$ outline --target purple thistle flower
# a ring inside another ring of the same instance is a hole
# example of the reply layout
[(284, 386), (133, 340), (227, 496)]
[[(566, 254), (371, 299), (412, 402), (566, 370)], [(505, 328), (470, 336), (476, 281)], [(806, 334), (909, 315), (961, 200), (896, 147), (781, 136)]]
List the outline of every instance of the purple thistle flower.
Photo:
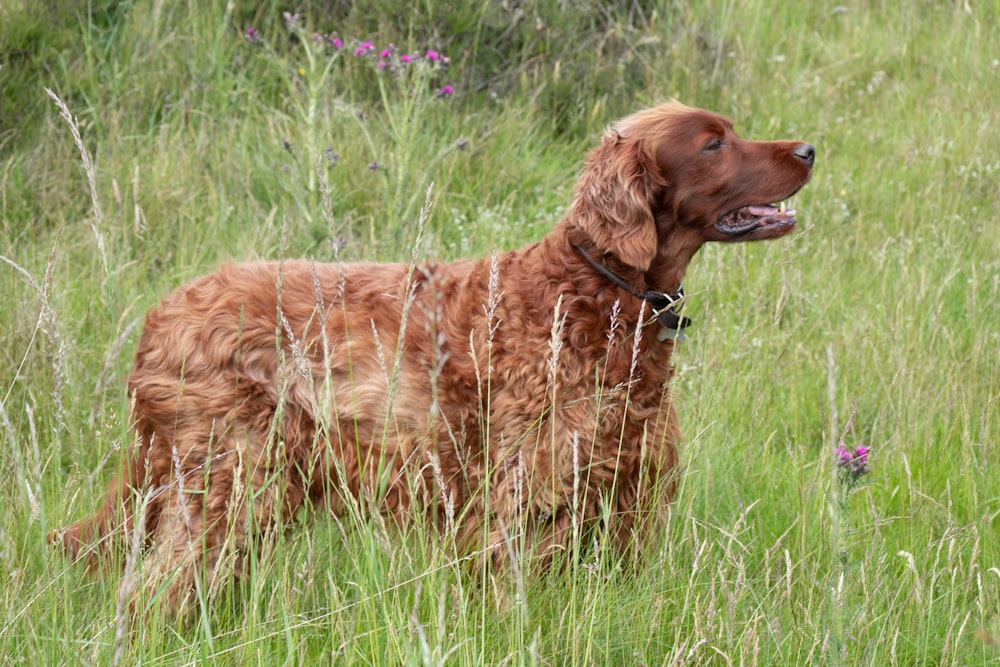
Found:
[(247, 42), (254, 45), (260, 44), (261, 40), (259, 35), (259, 31), (252, 27), (248, 27), (244, 35)]
[(851, 487), (857, 484), (861, 477), (870, 472), (867, 461), (871, 449), (862, 444), (852, 451), (843, 446), (839, 446), (834, 452), (839, 475), (841, 480), (845, 482)]
[(382, 50), (380, 54), (380, 58), (385, 59), (391, 58), (392, 52), (389, 48), (386, 48)]
[(438, 60), (440, 56), (435, 50), (428, 50), (425, 55), (428, 60), (433, 62)]
[(374, 160), (368, 165), (368, 169), (372, 171), (377, 171), (379, 167), (378, 162)]
[(336, 37), (332, 37), (331, 43), (335, 50), (340, 50), (343, 46), (342, 38), (334, 36)]
[(407, 64), (412, 62), (413, 58), (409, 55), (405, 54), (401, 55), (399, 59), (401, 63)]
[(384, 59), (380, 59), (377, 65), (377, 69), (381, 71), (382, 70), (383, 70), (387, 67), (387, 63)]
[(365, 56), (369, 54), (374, 51), (374, 47), (372, 41), (366, 41), (360, 43), (356, 48), (354, 52), (354, 56)]
[(435, 95), (439, 98), (444, 98), (449, 97), (453, 94), (453, 89), (451, 85), (447, 84), (441, 88), (436, 91)]

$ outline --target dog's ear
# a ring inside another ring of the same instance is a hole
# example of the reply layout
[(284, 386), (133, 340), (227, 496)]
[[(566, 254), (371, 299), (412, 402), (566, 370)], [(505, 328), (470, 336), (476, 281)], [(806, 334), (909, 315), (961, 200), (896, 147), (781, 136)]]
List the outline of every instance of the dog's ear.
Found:
[(657, 249), (657, 232), (650, 203), (656, 193), (649, 192), (657, 178), (651, 157), (646, 154), (641, 141), (622, 137), (615, 130), (606, 133), (602, 144), (589, 153), (586, 165), (577, 182), (574, 200), (569, 213), (570, 222), (587, 233), (599, 249), (613, 254), (626, 264), (642, 271), (647, 270), (655, 257)]

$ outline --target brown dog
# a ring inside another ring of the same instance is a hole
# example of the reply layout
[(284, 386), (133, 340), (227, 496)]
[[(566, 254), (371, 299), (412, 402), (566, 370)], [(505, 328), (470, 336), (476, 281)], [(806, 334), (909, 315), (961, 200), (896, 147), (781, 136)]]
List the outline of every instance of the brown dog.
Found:
[(235, 555), (236, 571), (254, 536), (279, 525), (308, 499), (342, 512), (348, 504), (361, 511), (378, 511), (402, 519), (413, 504), (430, 511), (466, 551), (481, 549), (497, 562), (511, 553), (532, 554), (543, 564), (568, 544), (574, 526), (601, 523), (618, 546), (627, 546), (672, 493), (680, 432), (667, 388), (674, 340), (688, 322), (672, 307), (690, 259), (705, 241), (735, 242), (777, 238), (795, 228), (794, 212), (775, 205), (797, 192), (810, 178), (815, 150), (802, 142), (749, 142), (737, 136), (727, 118), (705, 111), (668, 103), (618, 121), (588, 158), (566, 217), (541, 241), (491, 259), (440, 264), (314, 264), (306, 261), (235, 264), (181, 287), (148, 315), (129, 384), (138, 443), (97, 515), (64, 528), (56, 537), (74, 557), (98, 553), (108, 537), (141, 528), (151, 548), (145, 588), (152, 593), (165, 583), (166, 604), (177, 609), (189, 595), (199, 571), (212, 581), (225, 554)]

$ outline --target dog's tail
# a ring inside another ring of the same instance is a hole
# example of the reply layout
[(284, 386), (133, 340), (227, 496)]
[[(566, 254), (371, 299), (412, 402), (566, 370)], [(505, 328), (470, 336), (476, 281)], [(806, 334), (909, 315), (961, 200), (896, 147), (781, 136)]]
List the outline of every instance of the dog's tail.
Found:
[(101, 505), (93, 515), (64, 527), (50, 532), (48, 538), (50, 544), (65, 551), (71, 558), (94, 564), (113, 549), (124, 545), (123, 538), (131, 533), (134, 523), (136, 493), (144, 487), (146, 476), (145, 443), (138, 447), (132, 447), (124, 454), (119, 475), (108, 487)]

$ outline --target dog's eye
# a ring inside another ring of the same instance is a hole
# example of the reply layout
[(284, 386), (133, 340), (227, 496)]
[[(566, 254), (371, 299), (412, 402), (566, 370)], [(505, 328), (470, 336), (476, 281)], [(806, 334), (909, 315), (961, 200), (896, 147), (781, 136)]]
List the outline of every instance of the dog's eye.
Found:
[(705, 146), (704, 151), (707, 152), (715, 152), (720, 150), (725, 146), (722, 140), (718, 138), (714, 138)]

